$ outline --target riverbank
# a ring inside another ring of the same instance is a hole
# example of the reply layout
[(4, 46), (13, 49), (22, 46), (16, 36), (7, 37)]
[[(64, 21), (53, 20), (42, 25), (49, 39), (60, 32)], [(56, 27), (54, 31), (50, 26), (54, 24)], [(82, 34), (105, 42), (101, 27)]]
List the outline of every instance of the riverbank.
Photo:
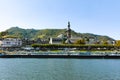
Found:
[(45, 51), (29, 51), (22, 50), (18, 51), (4, 51), (0, 52), (1, 54), (10, 55), (30, 55), (28, 54), (33, 55), (55, 55), (53, 54), (62, 55), (68, 54), (79, 55), (120, 55), (120, 51), (74, 51), (76, 50), (71, 51), (67, 50), (69, 51), (65, 50), (64, 50), (50, 51), (51, 50)]
[(1, 52), (0, 58), (72, 58), (87, 59), (120, 59), (120, 51), (80, 51), (76, 50), (78, 51), (72, 50), (57, 50), (53, 51), (47, 50), (49, 51), (33, 51), (35, 50), (31, 51), (19, 50), (21, 51), (4, 51), (3, 53)]

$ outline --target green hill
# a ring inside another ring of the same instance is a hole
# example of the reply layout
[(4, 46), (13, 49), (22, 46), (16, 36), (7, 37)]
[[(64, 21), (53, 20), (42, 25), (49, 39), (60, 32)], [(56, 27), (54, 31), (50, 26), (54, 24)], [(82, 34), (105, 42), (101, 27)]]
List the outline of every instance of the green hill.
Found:
[[(50, 37), (56, 37), (62, 33), (64, 34), (66, 30), (67, 29), (44, 29), (40, 30), (32, 29), (24, 29), (17, 27), (13, 27), (7, 30), (6, 31), (8, 35), (15, 36), (22, 38), (34, 39), (41, 38), (48, 39)], [(72, 30), (71, 35), (72, 33), (72, 36), (85, 38), (85, 37), (89, 38), (93, 37), (91, 38), (97, 38), (99, 40), (115, 40), (107, 36), (103, 36), (94, 34), (86, 33), (78, 33)]]

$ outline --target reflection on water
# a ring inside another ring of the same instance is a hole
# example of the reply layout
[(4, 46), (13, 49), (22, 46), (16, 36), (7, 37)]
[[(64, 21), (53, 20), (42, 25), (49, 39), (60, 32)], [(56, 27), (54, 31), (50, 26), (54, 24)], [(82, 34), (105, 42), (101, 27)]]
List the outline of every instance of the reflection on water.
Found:
[(117, 60), (111, 59), (24, 59), (15, 58), (11, 59), (0, 59), (0, 80), (120, 80), (120, 67), (119, 69), (120, 64), (120, 60), (118, 58)]

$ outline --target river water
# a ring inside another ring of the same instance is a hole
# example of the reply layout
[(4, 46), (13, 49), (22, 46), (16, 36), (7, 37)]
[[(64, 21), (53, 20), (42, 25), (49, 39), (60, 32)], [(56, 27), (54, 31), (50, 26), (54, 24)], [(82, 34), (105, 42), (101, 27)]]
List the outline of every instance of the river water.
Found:
[(120, 80), (120, 59), (32, 59), (18, 58), (14, 58), (8, 59), (10, 58), (2, 59), (1, 57), (0, 62), (0, 80)]

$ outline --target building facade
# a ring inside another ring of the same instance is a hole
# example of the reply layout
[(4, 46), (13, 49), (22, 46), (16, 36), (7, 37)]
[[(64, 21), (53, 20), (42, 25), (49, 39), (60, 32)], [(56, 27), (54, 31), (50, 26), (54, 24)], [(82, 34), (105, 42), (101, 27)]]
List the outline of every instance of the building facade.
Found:
[(22, 46), (22, 40), (18, 38), (3, 38), (5, 39), (1, 39), (0, 42), (0, 46), (3, 47), (18, 47)]

